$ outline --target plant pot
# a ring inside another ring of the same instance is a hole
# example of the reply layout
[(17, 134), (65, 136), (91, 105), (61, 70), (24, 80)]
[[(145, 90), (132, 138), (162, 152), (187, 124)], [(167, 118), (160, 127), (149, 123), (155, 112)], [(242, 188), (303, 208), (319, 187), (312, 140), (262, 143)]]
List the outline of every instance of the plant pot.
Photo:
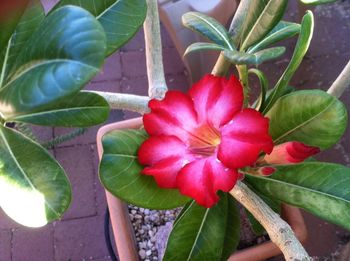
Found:
[[(107, 202), (109, 210), (113, 233), (119, 257), (121, 261), (135, 261), (139, 260), (134, 233), (128, 211), (127, 204), (106, 191)], [(238, 251), (230, 256), (229, 261), (255, 261), (264, 260), (281, 254), (281, 252), (277, 246), (271, 242), (267, 242)], [(306, 241), (307, 235), (306, 227), (303, 218), (299, 209), (297, 208), (286, 205), (282, 205), (282, 217), (288, 222), (298, 238), (302, 243)], [(97, 145), (99, 157), (101, 159), (103, 153), (102, 138), (106, 133), (118, 129), (134, 129), (139, 128), (142, 124), (142, 118), (137, 118), (128, 120), (107, 125), (99, 129), (97, 136)]]

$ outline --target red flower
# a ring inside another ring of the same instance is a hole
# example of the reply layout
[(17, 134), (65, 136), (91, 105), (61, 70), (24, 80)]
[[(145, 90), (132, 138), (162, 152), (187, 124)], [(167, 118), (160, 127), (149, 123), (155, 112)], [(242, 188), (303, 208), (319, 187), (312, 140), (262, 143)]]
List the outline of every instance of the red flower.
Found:
[(228, 81), (224, 78), (207, 75), (200, 81), (192, 86), (188, 95), (177, 91), (168, 91), (163, 101), (151, 100), (149, 104), (151, 112), (143, 116), (144, 127), (150, 136), (141, 146), (138, 153), (140, 163), (147, 166), (143, 169), (143, 174), (152, 175), (160, 187), (167, 188), (178, 188), (182, 194), (192, 197), (201, 205), (207, 207), (213, 206), (219, 199), (216, 193), (220, 190), (227, 192), (233, 188), (239, 176), (237, 169), (251, 165), (256, 162), (261, 152), (270, 153), (273, 147), (273, 142), (268, 133), (269, 121), (256, 110), (243, 108), (243, 93), (242, 86), (236, 78), (232, 76)]

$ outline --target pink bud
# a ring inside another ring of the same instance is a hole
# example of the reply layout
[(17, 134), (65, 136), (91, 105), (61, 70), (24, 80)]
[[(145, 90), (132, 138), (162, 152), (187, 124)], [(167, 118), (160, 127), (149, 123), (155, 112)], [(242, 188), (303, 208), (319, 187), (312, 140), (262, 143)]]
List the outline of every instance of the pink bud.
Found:
[(320, 152), (320, 149), (317, 147), (309, 146), (302, 143), (293, 141), (294, 142), (288, 142), (275, 146), (271, 154), (267, 155), (263, 158), (263, 162), (269, 164), (293, 164), (298, 163), (303, 161), (307, 158), (316, 154)]
[(275, 168), (268, 166), (264, 167), (259, 168), (259, 173), (264, 176), (269, 176), (273, 174), (276, 170)]

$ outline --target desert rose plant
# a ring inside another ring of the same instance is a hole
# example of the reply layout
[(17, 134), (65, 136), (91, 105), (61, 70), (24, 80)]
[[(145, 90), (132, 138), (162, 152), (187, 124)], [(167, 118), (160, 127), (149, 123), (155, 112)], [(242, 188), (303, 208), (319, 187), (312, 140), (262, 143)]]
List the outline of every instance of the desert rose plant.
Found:
[[(234, 251), (239, 241), (239, 217), (237, 202), (243, 205), (251, 214), (252, 225), (256, 226), (260, 222), (274, 243), (280, 248), (287, 259), (304, 260), (310, 259), (288, 225), (279, 216), (281, 203), (285, 203), (302, 208), (328, 221), (350, 229), (349, 206), (350, 170), (344, 166), (316, 161), (311, 156), (336, 144), (347, 127), (347, 110), (338, 99), (350, 82), (350, 65), (348, 65), (327, 92), (319, 90), (295, 90), (289, 83), (308, 49), (312, 36), (314, 23), (312, 13), (308, 10), (300, 24), (282, 21), (288, 0), (257, 1), (242, 0), (228, 30), (213, 18), (193, 11), (182, 16), (184, 26), (208, 38), (209, 42), (194, 43), (188, 47), (185, 56), (195, 51), (216, 50), (221, 53), (211, 74), (205, 75), (185, 93), (167, 90), (163, 71), (157, 5), (155, 0), (86, 1), (62, 0), (46, 15), (39, 1), (20, 1), (15, 12), (0, 21), (0, 27), (5, 33), (0, 36), (0, 121), (0, 206), (12, 219), (26, 226), (37, 227), (60, 218), (69, 205), (71, 195), (69, 182), (62, 168), (28, 129), (28, 124), (68, 127), (88, 127), (105, 121), (110, 109), (123, 109), (143, 113), (143, 127), (139, 130), (120, 130), (107, 133), (103, 139), (104, 154), (100, 166), (100, 179), (108, 191), (127, 202), (144, 208), (161, 209), (184, 207), (173, 225), (163, 260), (225, 260)], [(99, 70), (105, 58), (117, 50), (134, 35), (144, 22), (149, 85), (149, 97), (127, 94), (81, 91), (84, 86)], [(258, 66), (266, 61), (279, 58), (285, 51), (285, 47), (275, 47), (281, 40), (298, 36), (297, 42), (288, 66), (275, 85), (270, 85), (264, 73)], [(257, 76), (261, 86), (258, 98), (253, 101), (249, 75)], [(319, 4), (333, 1), (302, 1), (308, 4)]]

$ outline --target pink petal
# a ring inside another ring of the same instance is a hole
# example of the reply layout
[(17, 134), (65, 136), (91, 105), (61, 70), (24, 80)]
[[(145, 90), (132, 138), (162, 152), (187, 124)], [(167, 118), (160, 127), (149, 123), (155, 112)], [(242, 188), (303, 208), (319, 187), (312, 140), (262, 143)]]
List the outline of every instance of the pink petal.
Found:
[(226, 192), (230, 191), (236, 183), (238, 177), (238, 173), (236, 170), (227, 168), (217, 161), (216, 156), (212, 156), (210, 157), (193, 161), (182, 168), (177, 177), (177, 185), (181, 193), (195, 199), (198, 204), (208, 208), (212, 207), (219, 199), (217, 192), (219, 190)]
[(228, 80), (224, 78), (211, 75), (207, 75), (191, 87), (189, 93), (193, 100), (195, 109), (198, 115), (199, 122), (208, 122), (217, 128), (229, 122), (237, 112), (241, 110), (243, 103), (243, 88), (239, 81), (233, 76)]
[(316, 154), (320, 152), (320, 149), (316, 147), (306, 145), (300, 142), (294, 142), (288, 142), (275, 146), (271, 154), (270, 155), (266, 155), (263, 159), (263, 161), (269, 164), (289, 164), (298, 163), (303, 161), (307, 158)]
[(144, 174), (154, 176), (155, 179), (158, 185), (163, 188), (176, 188), (176, 177), (181, 168), (187, 163), (193, 160), (193, 157), (187, 152), (187, 148), (183, 142), (174, 136), (166, 136), (162, 135), (160, 136), (153, 136), (146, 140), (140, 147), (138, 153), (138, 159), (141, 165), (149, 165), (141, 172)]
[(151, 165), (156, 163), (166, 158), (177, 156), (181, 156), (187, 153), (187, 149), (185, 144), (181, 140), (174, 136), (169, 136), (161, 135), (159, 136), (152, 136), (142, 143), (138, 151), (138, 161), (143, 165)]
[(149, 102), (149, 106), (151, 110), (151, 112), (143, 116), (143, 120), (144, 126), (149, 135), (175, 135), (183, 141), (187, 141), (190, 137), (189, 131), (197, 126), (197, 116), (193, 106), (193, 102), (189, 96), (178, 91), (168, 91), (166, 94), (164, 99), (160, 101), (154, 99)]
[(182, 157), (178, 157), (174, 157), (166, 158), (151, 166), (152, 167), (147, 167), (143, 169), (142, 174), (153, 176), (155, 180), (159, 187), (164, 188), (177, 188), (176, 178), (179, 172), (185, 163), (185, 161)]
[(219, 146), (218, 157), (223, 163), (226, 166), (233, 168), (240, 168), (251, 165), (256, 161), (261, 152), (270, 153), (273, 148), (273, 142), (268, 133), (269, 125), (269, 120), (253, 109), (245, 109), (237, 114), (236, 114), (232, 121), (221, 128), (221, 142)]

